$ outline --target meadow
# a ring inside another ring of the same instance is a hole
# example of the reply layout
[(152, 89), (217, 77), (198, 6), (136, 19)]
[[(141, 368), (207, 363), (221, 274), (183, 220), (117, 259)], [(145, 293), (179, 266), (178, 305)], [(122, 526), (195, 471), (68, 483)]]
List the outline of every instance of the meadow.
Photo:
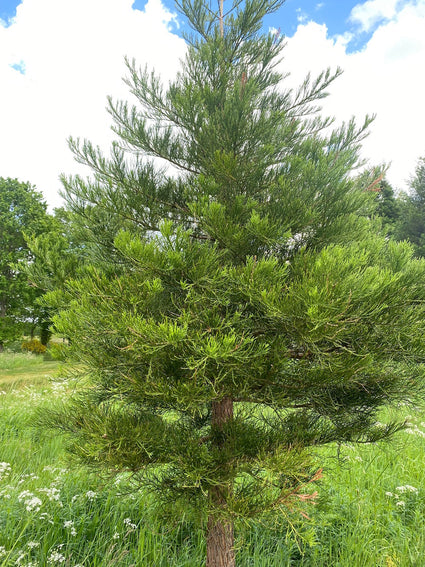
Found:
[[(66, 459), (65, 441), (58, 433), (38, 429), (33, 419), (35, 412), (58, 403), (67, 393), (67, 387), (57, 376), (59, 363), (34, 355), (1, 353), (0, 362), (0, 566), (36, 567), (59, 565), (70, 567), (130, 567), (202, 567), (206, 550), (202, 533), (183, 512), (180, 523), (171, 523), (159, 514), (150, 496), (140, 491), (134, 492), (128, 477), (124, 474), (112, 479), (96, 476)], [(406, 407), (396, 410), (409, 420), (409, 427), (395, 436), (391, 442), (358, 446), (331, 446), (320, 450), (319, 459), (324, 468), (324, 478), (317, 484), (318, 496), (316, 505), (308, 510), (310, 520), (302, 519), (301, 534), (293, 526), (283, 523), (279, 529), (270, 530), (260, 525), (251, 530), (246, 526), (237, 526), (237, 566), (242, 567), (376, 567), (423, 567), (425, 563), (425, 413), (423, 409)]]

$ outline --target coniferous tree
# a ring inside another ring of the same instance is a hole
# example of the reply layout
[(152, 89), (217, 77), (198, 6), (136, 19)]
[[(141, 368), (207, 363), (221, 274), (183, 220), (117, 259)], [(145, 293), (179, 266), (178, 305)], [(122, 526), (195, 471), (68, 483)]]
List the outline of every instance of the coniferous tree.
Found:
[[(297, 91), (286, 90), (278, 67), (283, 38), (260, 33), (263, 17), (280, 7), (280, 0), (250, 0), (214, 14), (202, 0), (182, 0), (180, 7), (193, 29), (185, 60), (175, 81), (164, 87), (157, 76), (129, 62), (128, 84), (137, 104), (110, 101), (109, 107), (119, 139), (107, 159), (89, 142), (70, 141), (77, 159), (93, 168), (93, 179), (63, 178), (68, 207), (84, 221), (101, 259), (80, 279), (68, 282), (62, 312), (54, 318), (57, 330), (72, 338), (72, 350), (86, 384), (62, 410), (49, 414), (48, 423), (69, 433), (74, 453), (90, 466), (130, 471), (162, 499), (190, 504), (207, 526), (207, 567), (235, 565), (233, 521), (283, 513), (308, 497), (305, 487), (321, 473), (311, 449), (325, 443), (375, 441), (390, 436), (400, 424), (378, 425), (376, 418), (381, 408), (396, 402), (416, 399), (422, 392), (424, 338), (424, 262), (412, 259), (411, 247), (379, 237), (372, 219), (376, 195), (349, 175), (359, 163), (358, 149), (369, 122), (358, 128), (353, 121), (327, 134), (328, 120), (319, 118), (317, 103), (336, 74), (326, 71), (315, 80), (308, 78)], [(158, 158), (176, 169), (174, 173), (158, 166)], [(52, 294), (47, 301), (61, 303), (60, 293)]]
[(414, 247), (416, 256), (421, 257), (425, 257), (425, 158), (421, 158), (418, 162), (414, 175), (410, 181), (410, 192), (404, 195), (400, 200), (400, 219), (396, 231), (396, 237), (400, 240), (406, 239), (412, 243)]
[(396, 196), (392, 187), (386, 179), (379, 182), (379, 190), (376, 197), (377, 201), (377, 205), (376, 214), (382, 219), (384, 231), (390, 235), (394, 235), (400, 219), (400, 201)]

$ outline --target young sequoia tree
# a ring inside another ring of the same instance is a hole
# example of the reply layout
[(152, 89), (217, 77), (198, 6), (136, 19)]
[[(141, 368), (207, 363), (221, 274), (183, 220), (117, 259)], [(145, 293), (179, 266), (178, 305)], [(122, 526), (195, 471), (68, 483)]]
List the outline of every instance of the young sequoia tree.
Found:
[(203, 0), (182, 0), (180, 7), (193, 30), (181, 70), (173, 83), (163, 86), (156, 75), (129, 63), (128, 83), (135, 103), (109, 102), (118, 140), (107, 159), (89, 142), (70, 141), (77, 159), (93, 168), (92, 179), (64, 178), (68, 205), (103, 251), (84, 278), (68, 282), (63, 309), (55, 319), (55, 329), (71, 338), (78, 371), (85, 375), (77, 396), (49, 420), (70, 434), (72, 450), (86, 463), (114, 471), (129, 470), (160, 498), (190, 505), (205, 520), (208, 567), (235, 566), (234, 520), (281, 514), (308, 498), (307, 485), (321, 473), (312, 456), (315, 446), (333, 442), (369, 442), (388, 437), (399, 424), (379, 425), (375, 416), (385, 405), (417, 398), (423, 389), (425, 262), (414, 259), (407, 243), (396, 244), (379, 236), (372, 223), (375, 194), (349, 174), (359, 163), (358, 148), (369, 122), (358, 128), (351, 122), (331, 132), (329, 121), (318, 118), (316, 104), (335, 75), (327, 71), (314, 80), (307, 79), (297, 91), (287, 90), (278, 66), (283, 44), (281, 36), (261, 34), (262, 18), (277, 9), (281, 0), (247, 0), (214, 13)]

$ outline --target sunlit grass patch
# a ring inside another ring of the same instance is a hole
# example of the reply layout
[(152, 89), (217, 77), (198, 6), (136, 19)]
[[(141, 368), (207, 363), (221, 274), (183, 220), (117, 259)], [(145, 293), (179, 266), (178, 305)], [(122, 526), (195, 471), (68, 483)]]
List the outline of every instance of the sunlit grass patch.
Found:
[(47, 385), (49, 380), (54, 374), (58, 366), (58, 361), (45, 361), (42, 355), (37, 355), (29, 353), (11, 353), (5, 352), (0, 354), (0, 390), (7, 391), (28, 386), (38, 386)]

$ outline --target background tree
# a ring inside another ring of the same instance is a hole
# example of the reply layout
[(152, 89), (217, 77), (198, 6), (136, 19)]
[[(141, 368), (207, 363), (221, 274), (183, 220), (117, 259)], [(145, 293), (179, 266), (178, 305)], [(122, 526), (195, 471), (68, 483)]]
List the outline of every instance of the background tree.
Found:
[(395, 235), (400, 240), (407, 239), (413, 244), (416, 256), (421, 257), (425, 257), (425, 158), (421, 158), (418, 162), (414, 175), (410, 181), (410, 190), (408, 194), (404, 194), (400, 199), (400, 218)]
[(386, 171), (385, 167), (379, 166), (365, 169), (355, 178), (357, 183), (367, 191), (375, 194), (376, 207), (374, 213), (381, 221), (384, 234), (393, 236), (397, 229), (400, 216), (400, 201), (396, 196), (392, 187), (386, 179), (385, 176)]
[(33, 318), (40, 331), (40, 342), (46, 346), (52, 334), (52, 308), (44, 300), (44, 293), (55, 289), (63, 289), (64, 283), (67, 279), (75, 276), (78, 266), (78, 257), (70, 249), (70, 243), (64, 234), (57, 230), (53, 230), (31, 238), (27, 238), (27, 244), (31, 253), (30, 259), (23, 263), (21, 269), (32, 288), (36, 290), (37, 300), (33, 308)]
[(117, 233), (125, 224), (121, 216), (114, 213), (109, 213), (95, 204), (84, 208), (77, 215), (69, 210), (62, 208), (55, 209), (50, 230), (37, 236), (26, 237), (26, 243), (30, 251), (30, 256), (27, 260), (20, 263), (20, 269), (31, 285), (38, 290), (38, 298), (32, 313), (34, 324), (39, 327), (42, 344), (47, 344), (52, 332), (52, 315), (54, 308), (47, 299), (46, 292), (59, 289), (65, 296), (65, 284), (67, 280), (83, 275), (86, 268), (92, 264), (100, 267), (109, 263), (114, 250), (113, 241)]
[(384, 177), (379, 183), (379, 190), (376, 195), (377, 203), (376, 214), (382, 219), (384, 231), (390, 235), (394, 235), (400, 219), (401, 210), (400, 201), (396, 196), (392, 187)]
[[(277, 67), (283, 38), (260, 34), (262, 18), (281, 4), (273, 0), (247, 0), (242, 7), (236, 2), (225, 17), (211, 12), (207, 4), (197, 0), (180, 5), (194, 31), (181, 72), (165, 89), (156, 75), (129, 63), (128, 85), (138, 104), (110, 101), (109, 108), (118, 138), (108, 159), (89, 142), (70, 141), (76, 158), (93, 169), (92, 179), (64, 178), (69, 210), (83, 219), (102, 252), (102, 262), (89, 268), (83, 277), (68, 282), (61, 312), (53, 320), (58, 331), (72, 338), (72, 352), (84, 380), (75, 398), (44, 420), (70, 434), (72, 451), (90, 466), (133, 471), (135, 480), (155, 491), (159, 500), (191, 507), (207, 528), (207, 567), (234, 566), (234, 520), (280, 516), (309, 498), (307, 486), (322, 473), (314, 458), (314, 447), (331, 442), (371, 442), (390, 436), (401, 424), (378, 425), (377, 413), (388, 404), (416, 400), (423, 390), (424, 314), (424, 262), (412, 260), (410, 245), (386, 240), (378, 234), (372, 216), (376, 195), (349, 174), (359, 163), (359, 146), (370, 120), (359, 128), (352, 121), (327, 134), (330, 121), (319, 117), (317, 104), (336, 75), (326, 71), (314, 80), (308, 77), (297, 91), (285, 90)], [(179, 171), (173, 176), (151, 159), (159, 158)], [(53, 291), (48, 300), (60, 306), (63, 294)]]
[(74, 222), (74, 215), (63, 208), (56, 208), (49, 231), (26, 239), (27, 244), (31, 252), (31, 258), (23, 264), (23, 269), (31, 284), (44, 292), (63, 288), (67, 280), (76, 276), (79, 270), (90, 261), (95, 261), (96, 257), (90, 247), (90, 242), (85, 231), (81, 237), (81, 218)]
[(36, 316), (34, 312), (37, 296), (41, 294), (29, 285), (26, 277), (20, 269), (20, 264), (29, 259), (30, 252), (26, 242), (25, 235), (39, 235), (49, 230), (51, 221), (50, 217), (46, 211), (47, 207), (40, 193), (28, 183), (22, 183), (15, 179), (0, 178), (0, 322), (0, 351), (5, 343), (21, 335), (25, 322), (33, 320)]

